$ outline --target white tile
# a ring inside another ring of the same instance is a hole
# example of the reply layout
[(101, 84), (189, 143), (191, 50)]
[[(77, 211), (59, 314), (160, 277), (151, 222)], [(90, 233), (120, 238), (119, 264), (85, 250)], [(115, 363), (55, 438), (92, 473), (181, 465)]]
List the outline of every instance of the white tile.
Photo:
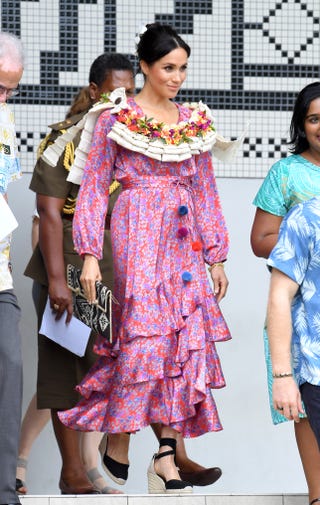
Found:
[(221, 495), (211, 496), (206, 496), (206, 505), (283, 505), (282, 496), (283, 495)]
[(193, 494), (188, 496), (160, 495), (132, 495), (110, 496), (104, 495), (90, 496), (86, 495), (78, 496), (64, 496), (60, 495), (54, 496), (41, 496), (29, 495), (20, 497), (21, 505), (305, 505), (309, 502), (306, 494), (292, 495), (240, 495), (230, 494), (220, 495), (212, 494), (208, 495), (200, 494)]
[(20, 500), (22, 505), (50, 505), (48, 496), (42, 496), (28, 495), (26, 496), (19, 496)]
[(308, 502), (308, 495), (304, 494), (305, 495), (286, 495), (284, 496), (283, 505), (306, 505)]
[(78, 495), (76, 496), (63, 496), (51, 497), (49, 505), (127, 505), (127, 498), (125, 495), (121, 496), (107, 495)]
[(192, 494), (187, 496), (175, 495), (155, 495), (133, 496), (128, 496), (128, 505), (206, 505), (205, 496), (203, 495), (199, 496), (199, 495)]

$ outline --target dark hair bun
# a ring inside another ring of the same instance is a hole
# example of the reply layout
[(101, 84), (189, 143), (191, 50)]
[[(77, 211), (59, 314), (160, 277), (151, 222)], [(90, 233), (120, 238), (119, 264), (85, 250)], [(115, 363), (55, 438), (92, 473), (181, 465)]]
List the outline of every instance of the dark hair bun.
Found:
[(147, 64), (151, 64), (160, 59), (176, 48), (180, 47), (184, 49), (189, 57), (191, 53), (191, 50), (189, 46), (179, 35), (174, 28), (168, 25), (163, 25), (157, 22), (146, 25), (147, 30), (140, 35), (140, 39), (137, 46), (137, 53), (139, 60), (144, 60)]

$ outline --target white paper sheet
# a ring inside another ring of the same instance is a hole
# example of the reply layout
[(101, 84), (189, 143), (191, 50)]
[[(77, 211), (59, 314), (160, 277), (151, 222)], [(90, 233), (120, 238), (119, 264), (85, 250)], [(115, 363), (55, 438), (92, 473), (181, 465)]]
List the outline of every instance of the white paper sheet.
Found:
[(15, 217), (5, 199), (1, 193), (0, 196), (0, 240), (6, 237), (18, 226), (18, 222), (17, 222)]
[(65, 321), (67, 315), (66, 311), (59, 320), (55, 320), (56, 314), (50, 307), (50, 302), (48, 298), (45, 310), (43, 315), (41, 327), (39, 332), (58, 344), (81, 357), (84, 356), (89, 337), (91, 332), (90, 328), (75, 317), (73, 317), (67, 325)]

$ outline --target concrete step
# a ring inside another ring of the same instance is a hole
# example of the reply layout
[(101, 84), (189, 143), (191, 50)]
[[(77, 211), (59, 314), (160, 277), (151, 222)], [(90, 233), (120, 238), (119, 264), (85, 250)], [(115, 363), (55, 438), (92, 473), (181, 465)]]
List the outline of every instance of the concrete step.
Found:
[(93, 496), (85, 495), (69, 496), (53, 495), (49, 496), (37, 495), (29, 495), (20, 497), (22, 505), (308, 505), (308, 496), (305, 494), (267, 494), (255, 495), (233, 494), (194, 494), (188, 496), (174, 495), (101, 495)]

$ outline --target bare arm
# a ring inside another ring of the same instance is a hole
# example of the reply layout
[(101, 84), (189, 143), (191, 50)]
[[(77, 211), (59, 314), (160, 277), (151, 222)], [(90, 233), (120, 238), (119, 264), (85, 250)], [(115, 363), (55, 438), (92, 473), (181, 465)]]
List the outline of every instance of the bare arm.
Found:
[(32, 219), (32, 225), (31, 238), (32, 250), (34, 250), (38, 243), (39, 239), (39, 216), (38, 218), (35, 214)]
[(253, 251), (256, 256), (261, 257), (268, 258), (272, 249), (275, 245), (277, 241), (280, 225), (282, 221), (283, 217), (272, 214), (257, 208), (251, 232), (251, 246)]
[(67, 311), (66, 323), (70, 321), (72, 316), (73, 311), (72, 296), (66, 282), (63, 248), (63, 225), (61, 217), (61, 213), (65, 200), (38, 194), (37, 197), (37, 208), (40, 216), (39, 229), (39, 244), (46, 268), (49, 284), (49, 294), (51, 309), (55, 306), (60, 306), (57, 310), (57, 318), (60, 318), (65, 310)]
[[(277, 269), (273, 268), (272, 270), (267, 313), (268, 336), (269, 340), (273, 372), (275, 374), (291, 373), (291, 345), (292, 331), (291, 308), (292, 300), (298, 289), (298, 284)], [(299, 420), (299, 413), (303, 412), (300, 393), (293, 377), (284, 377), (282, 378), (275, 378), (273, 384), (273, 400), (275, 409), (283, 408), (283, 415), (289, 419), (294, 419), (297, 423)]]

